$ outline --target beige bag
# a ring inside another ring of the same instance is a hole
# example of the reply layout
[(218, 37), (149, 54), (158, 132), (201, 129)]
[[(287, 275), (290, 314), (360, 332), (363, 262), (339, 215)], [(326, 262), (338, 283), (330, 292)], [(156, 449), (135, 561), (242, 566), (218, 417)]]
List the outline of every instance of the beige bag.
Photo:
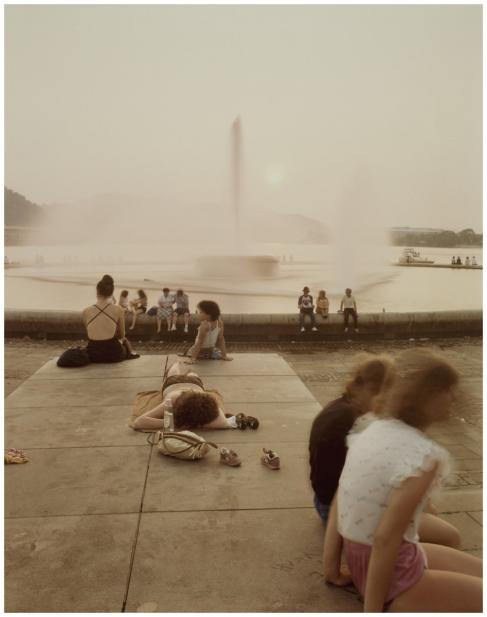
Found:
[(218, 447), (215, 443), (206, 441), (205, 439), (190, 431), (169, 432), (159, 431), (150, 435), (147, 440), (151, 445), (156, 445), (162, 454), (185, 460), (197, 460), (203, 458), (209, 451), (211, 447), (218, 449)]

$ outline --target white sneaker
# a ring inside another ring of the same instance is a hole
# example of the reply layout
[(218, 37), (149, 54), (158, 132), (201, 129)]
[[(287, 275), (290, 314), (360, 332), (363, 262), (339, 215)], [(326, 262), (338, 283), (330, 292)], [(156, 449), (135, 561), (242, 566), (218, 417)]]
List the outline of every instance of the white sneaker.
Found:
[(176, 331), (177, 327), (176, 329), (176, 325), (172, 325), (171, 330), (172, 331)]
[(358, 333), (359, 331), (359, 329), (357, 328), (355, 328), (355, 332)]
[(317, 328), (316, 327), (312, 327), (313, 332), (314, 331), (317, 331)]
[(188, 327), (189, 326), (185, 325), (184, 330), (185, 333), (188, 333)]
[(345, 328), (344, 331), (346, 334), (348, 332), (348, 328)]
[(301, 332), (305, 332), (305, 328), (303, 326), (301, 329)]

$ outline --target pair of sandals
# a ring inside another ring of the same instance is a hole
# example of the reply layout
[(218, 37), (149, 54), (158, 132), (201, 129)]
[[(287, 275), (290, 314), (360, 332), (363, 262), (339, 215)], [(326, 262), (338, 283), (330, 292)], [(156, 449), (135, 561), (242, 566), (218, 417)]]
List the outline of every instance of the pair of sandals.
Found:
[[(269, 449), (263, 448), (263, 453), (261, 456), (261, 463), (272, 470), (280, 470), (280, 456), (274, 451)], [(236, 452), (223, 446), (220, 450), (220, 463), (230, 466), (237, 467), (241, 465), (241, 461)]]

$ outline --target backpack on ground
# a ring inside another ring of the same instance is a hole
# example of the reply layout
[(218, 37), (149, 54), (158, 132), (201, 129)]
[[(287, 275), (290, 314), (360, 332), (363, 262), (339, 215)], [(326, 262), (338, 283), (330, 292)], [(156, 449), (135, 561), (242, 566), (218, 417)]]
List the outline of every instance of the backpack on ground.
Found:
[(75, 348), (71, 348), (67, 350), (58, 358), (57, 365), (59, 367), (81, 367), (90, 364), (90, 358), (86, 349), (84, 348), (77, 347)]

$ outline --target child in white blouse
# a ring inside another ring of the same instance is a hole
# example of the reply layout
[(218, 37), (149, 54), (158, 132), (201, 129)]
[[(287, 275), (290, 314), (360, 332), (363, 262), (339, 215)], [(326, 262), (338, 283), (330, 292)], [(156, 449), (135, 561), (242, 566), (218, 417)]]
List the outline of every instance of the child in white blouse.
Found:
[(350, 437), (348, 455), (331, 512), (326, 534), (325, 553), (336, 543), (337, 531), (343, 537), (345, 553), (352, 580), (364, 598), (364, 611), (381, 612), (385, 607), (394, 612), (482, 612), (482, 560), (449, 547), (418, 542), (420, 520), (433, 491), (448, 472), (448, 453), (423, 433), (431, 424), (447, 420), (459, 375), (448, 363), (431, 355), (417, 352), (403, 355), (401, 376), (395, 383), (384, 402), (384, 417), (374, 422), (362, 432)]

